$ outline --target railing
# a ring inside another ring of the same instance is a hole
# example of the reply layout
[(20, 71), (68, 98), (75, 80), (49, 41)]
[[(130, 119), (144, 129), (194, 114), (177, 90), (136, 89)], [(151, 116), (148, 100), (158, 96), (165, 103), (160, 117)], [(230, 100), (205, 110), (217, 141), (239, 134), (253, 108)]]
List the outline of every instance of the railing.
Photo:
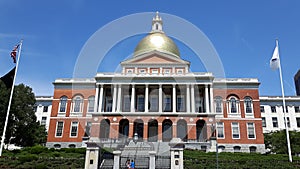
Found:
[(130, 139), (128, 138), (100, 138), (99, 141), (100, 139), (100, 143), (129, 143)]
[(199, 139), (188, 139), (184, 142), (191, 143), (200, 143), (198, 142), (202, 143), (200, 142), (204, 143), (202, 142), (207, 142), (207, 139), (205, 138), (201, 138)]
[(155, 156), (155, 163), (156, 167), (154, 168), (159, 169), (169, 169), (171, 166), (171, 157), (169, 156)]
[(122, 156), (120, 159), (120, 167), (121, 169), (126, 168), (126, 161), (129, 160), (133, 160), (135, 164), (135, 168), (142, 169), (148, 169), (149, 167), (149, 156), (144, 156), (138, 155), (140, 156)]

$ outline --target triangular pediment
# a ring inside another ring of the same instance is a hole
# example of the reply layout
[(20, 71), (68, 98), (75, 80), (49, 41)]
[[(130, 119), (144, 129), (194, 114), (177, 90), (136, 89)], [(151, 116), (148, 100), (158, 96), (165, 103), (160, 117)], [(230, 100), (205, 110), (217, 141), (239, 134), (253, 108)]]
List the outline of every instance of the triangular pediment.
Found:
[(158, 52), (150, 52), (152, 53), (148, 53), (142, 56), (135, 57), (133, 58), (122, 62), (122, 64), (188, 64), (190, 63), (186, 61), (176, 57), (166, 54), (165, 54)]
[(172, 59), (157, 55), (152, 55), (147, 57), (141, 58), (132, 62), (133, 63), (175, 63), (179, 61)]

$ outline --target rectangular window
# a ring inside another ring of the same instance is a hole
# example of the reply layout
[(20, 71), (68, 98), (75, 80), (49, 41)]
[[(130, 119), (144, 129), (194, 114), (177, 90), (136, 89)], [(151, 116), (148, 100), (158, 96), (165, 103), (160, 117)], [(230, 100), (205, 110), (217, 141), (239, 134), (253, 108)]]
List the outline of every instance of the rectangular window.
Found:
[(137, 111), (142, 112), (144, 112), (145, 106), (145, 104), (144, 95), (138, 95), (137, 98)]
[(197, 97), (195, 99), (196, 112), (202, 112), (200, 113), (204, 112), (203, 106), (202, 102), (203, 104), (202, 99), (203, 98)]
[(224, 138), (224, 123), (222, 122), (218, 122), (217, 125), (217, 137), (220, 138)]
[(41, 121), (41, 125), (46, 125), (47, 117), (42, 117)]
[(165, 95), (164, 98), (164, 112), (171, 112), (171, 96), (169, 95)]
[(83, 136), (88, 137), (90, 136), (90, 132), (92, 124), (92, 122), (87, 122), (85, 129), (85, 135)]
[(140, 69), (139, 72), (141, 74), (146, 74), (146, 70), (144, 69)]
[[(285, 117), (287, 118), (287, 125), (290, 129), (290, 121), (289, 117)], [(285, 119), (284, 117), (284, 121), (285, 123)]]
[(130, 111), (130, 107), (131, 103), (130, 100), (131, 100), (129, 95), (125, 95), (124, 97), (123, 108), (124, 113), (125, 112), (129, 112)]
[(253, 113), (252, 110), (252, 99), (248, 98), (246, 98), (244, 102), (245, 102), (246, 112), (247, 113)]
[(239, 139), (240, 137), (239, 124), (237, 122), (233, 122), (231, 123), (232, 131), (232, 138), (235, 139)]
[(273, 128), (274, 127), (278, 127), (278, 122), (277, 117), (272, 117)]
[(183, 74), (183, 70), (181, 69), (177, 69), (177, 74)]
[(64, 122), (59, 121), (58, 123), (57, 121), (56, 132), (56, 137), (61, 137), (63, 132), (63, 128)]
[(185, 109), (184, 102), (185, 104), (184, 96), (182, 95), (178, 96), (177, 97), (177, 112), (183, 112)]
[(250, 139), (256, 138), (255, 137), (255, 130), (254, 123), (247, 123), (248, 137)]
[(48, 112), (48, 106), (44, 106), (43, 108), (43, 112)]
[(222, 113), (222, 98), (219, 98), (215, 99), (215, 105), (216, 113)]
[(153, 112), (158, 111), (158, 99), (157, 95), (153, 95), (151, 96), (150, 97), (150, 111)]
[(74, 102), (73, 100), (73, 105), (74, 107), (73, 112), (81, 112), (81, 109), (82, 99), (77, 97), (78, 98), (75, 98)]
[(265, 112), (264, 106), (260, 106), (260, 110), (262, 114), (263, 113)]
[(150, 73), (154, 74), (158, 74), (158, 69), (152, 69), (152, 72)]
[(76, 137), (77, 136), (78, 126), (78, 122), (72, 122), (71, 127), (71, 131), (70, 136), (72, 137)]
[(300, 110), (299, 106), (294, 106), (295, 112), (298, 113), (300, 112)]
[(164, 74), (170, 74), (171, 70), (169, 69), (164, 69)]
[(235, 98), (231, 98), (229, 102), (230, 113), (237, 113), (237, 100)]
[(266, 121), (265, 117), (262, 117), (262, 127), (266, 127)]
[(276, 106), (271, 106), (271, 111), (272, 113), (276, 113)]
[(62, 98), (60, 101), (60, 105), (59, 112), (66, 112), (67, 100), (66, 98)]
[(112, 112), (112, 98), (110, 97), (106, 97), (106, 101), (105, 112)]
[(300, 118), (298, 116), (296, 119), (297, 123), (297, 127), (300, 128)]
[(93, 99), (89, 99), (88, 102), (88, 112), (93, 112), (94, 110), (95, 101), (94, 98)]
[(133, 69), (127, 69), (127, 74), (132, 74), (133, 73)]

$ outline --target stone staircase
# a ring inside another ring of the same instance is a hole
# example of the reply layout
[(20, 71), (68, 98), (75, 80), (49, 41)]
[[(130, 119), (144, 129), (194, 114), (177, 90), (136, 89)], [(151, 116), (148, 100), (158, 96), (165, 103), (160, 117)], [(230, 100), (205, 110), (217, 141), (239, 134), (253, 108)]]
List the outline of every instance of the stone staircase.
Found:
[[(169, 169), (170, 167), (170, 149), (169, 142), (139, 142), (133, 143), (135, 142), (131, 141), (129, 143), (120, 149), (121, 150), (120, 163), (120, 168), (126, 168), (125, 164), (127, 160), (127, 159), (134, 160), (136, 168), (143, 169), (148, 169), (149, 167), (149, 151), (155, 151), (156, 157), (156, 166), (159, 168), (165, 169)], [(102, 164), (101, 162), (100, 168), (107, 169), (112, 169), (113, 167), (113, 159), (109, 159), (105, 158), (107, 159), (103, 159)]]
[(135, 160), (136, 169), (137, 168), (149, 168), (149, 151), (155, 151), (156, 153), (156, 161), (157, 165), (161, 168), (169, 168), (170, 160), (170, 147), (168, 142), (140, 142), (134, 143), (132, 140), (128, 145), (123, 148), (121, 155), (121, 159), (120, 163), (121, 165), (121, 169), (124, 165), (125, 168), (125, 163), (127, 159), (134, 160)]

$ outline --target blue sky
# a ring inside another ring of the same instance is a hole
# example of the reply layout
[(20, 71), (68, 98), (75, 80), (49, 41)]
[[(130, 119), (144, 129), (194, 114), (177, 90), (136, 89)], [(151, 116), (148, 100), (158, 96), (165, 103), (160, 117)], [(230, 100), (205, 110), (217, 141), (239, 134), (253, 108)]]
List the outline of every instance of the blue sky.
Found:
[[(122, 0), (118, 1), (112, 0), (108, 1), (86, 0), (45, 1), (31, 0), (23, 1), (12, 0), (8, 1), (0, 1), (0, 75), (2, 76), (14, 66), (9, 54), (15, 44), (23, 37), (24, 41), (19, 70), (17, 77), (17, 83), (23, 83), (32, 87), (36, 95), (53, 95), (53, 81), (58, 78), (68, 78), (72, 77), (75, 64), (79, 54), (86, 41), (99, 29), (110, 22), (124, 16), (136, 13), (158, 11), (178, 16), (192, 23), (205, 33), (215, 47), (224, 66), (226, 77), (231, 78), (258, 78), (261, 83), (260, 88), (260, 95), (281, 95), (278, 71), (272, 71), (269, 67), (269, 63), (275, 44), (275, 39), (279, 38), (280, 52), (285, 90), (285, 95), (295, 95), (293, 77), (300, 67), (299, 51), (300, 45), (300, 1), (294, 0), (272, 0), (261, 1), (257, 0), (247, 1), (234, 0), (224, 1), (202, 1), (198, 0), (192, 1), (186, 1), (166, 0), (162, 1)], [(118, 63), (132, 53), (137, 43), (143, 36), (136, 36), (130, 39), (121, 42), (107, 54), (116, 65), (107, 67), (105, 62), (98, 68), (102, 71), (115, 71)], [(184, 59), (191, 61), (191, 71), (205, 71), (199, 61), (193, 59), (193, 53), (185, 46), (179, 43), (179, 48), (184, 55)]]

